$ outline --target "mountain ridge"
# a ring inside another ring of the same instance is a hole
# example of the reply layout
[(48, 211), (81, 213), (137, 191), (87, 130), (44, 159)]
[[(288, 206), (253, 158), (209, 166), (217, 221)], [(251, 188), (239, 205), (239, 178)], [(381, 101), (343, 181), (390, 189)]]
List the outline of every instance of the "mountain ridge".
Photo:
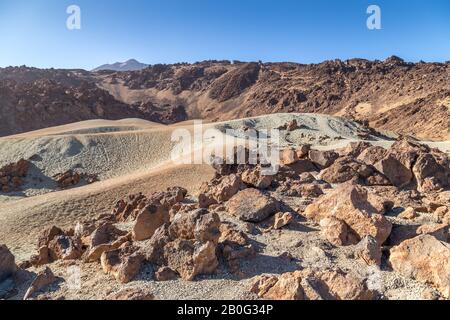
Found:
[(135, 71), (143, 69), (147, 67), (149, 65), (140, 62), (135, 59), (130, 59), (124, 62), (118, 62), (111, 64), (105, 64), (91, 70), (92, 72), (105, 71), (109, 70), (110, 71)]

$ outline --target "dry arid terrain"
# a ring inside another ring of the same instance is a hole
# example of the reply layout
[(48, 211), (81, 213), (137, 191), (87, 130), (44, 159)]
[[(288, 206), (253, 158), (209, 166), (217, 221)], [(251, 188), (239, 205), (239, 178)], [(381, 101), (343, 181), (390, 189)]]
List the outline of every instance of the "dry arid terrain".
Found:
[(0, 69), (0, 135), (8, 135), (80, 121), (100, 118), (114, 120), (136, 117), (167, 124), (192, 119), (207, 119), (214, 122), (277, 113), (318, 113), (340, 116), (359, 121), (381, 130), (392, 130), (402, 134), (411, 134), (423, 139), (450, 140), (449, 122), (450, 116), (450, 63), (408, 63), (394, 56), (383, 61), (370, 61), (361, 59), (325, 61), (319, 64), (276, 63), (215, 61), (208, 61), (191, 64), (152, 65), (142, 70), (123, 72), (106, 71), (90, 72), (79, 70), (40, 69), (21, 67)]
[[(393, 56), (385, 61), (330, 61), (314, 65), (212, 61), (193, 64), (155, 65), (139, 71), (124, 72), (14, 68), (0, 69), (0, 294), (0, 299), (109, 299), (113, 300), (188, 299), (382, 300), (411, 299), (442, 300), (450, 299), (450, 100), (449, 63), (407, 63)], [(280, 166), (274, 175), (263, 175), (267, 165), (249, 162), (248, 133), (260, 133), (259, 138), (270, 143), (270, 129), (278, 129), (281, 138), (278, 145)], [(193, 134), (197, 131), (195, 119), (204, 119), (202, 131), (210, 133), (201, 146), (195, 144), (174, 163), (172, 151), (177, 143), (171, 138), (175, 130)], [(216, 157), (214, 163), (194, 164), (188, 161), (198, 151), (229, 149), (228, 158), (246, 160), (239, 164), (223, 163)]]

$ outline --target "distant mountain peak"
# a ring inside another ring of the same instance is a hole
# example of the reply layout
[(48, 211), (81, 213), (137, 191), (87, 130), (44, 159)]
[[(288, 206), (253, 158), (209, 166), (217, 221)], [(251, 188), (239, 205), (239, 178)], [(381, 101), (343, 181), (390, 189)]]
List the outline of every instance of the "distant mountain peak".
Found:
[(117, 62), (113, 64), (105, 64), (98, 67), (92, 70), (94, 72), (105, 70), (118, 71), (135, 71), (144, 69), (149, 65), (140, 62), (135, 59), (130, 59), (124, 62)]

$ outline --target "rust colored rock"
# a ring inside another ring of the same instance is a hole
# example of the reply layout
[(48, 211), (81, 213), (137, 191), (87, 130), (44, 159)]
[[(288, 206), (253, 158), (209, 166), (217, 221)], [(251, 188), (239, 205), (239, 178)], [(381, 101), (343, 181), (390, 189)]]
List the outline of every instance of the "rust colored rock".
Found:
[(267, 189), (272, 183), (274, 179), (274, 175), (263, 175), (263, 173), (260, 166), (257, 166), (257, 167), (245, 170), (242, 174), (241, 178), (244, 183), (252, 187), (259, 189)]
[(276, 214), (275, 213), (273, 228), (277, 230), (283, 228), (283, 227), (289, 225), (293, 220), (294, 222), (294, 216), (290, 213), (288, 212), (284, 213), (280, 212)]
[(389, 262), (391, 263), (393, 269), (406, 277), (412, 278), (424, 283), (432, 284), (446, 299), (450, 298), (450, 244), (438, 240), (434, 237), (430, 235), (421, 235), (403, 242), (390, 250)]
[(185, 240), (177, 239), (167, 244), (164, 248), (164, 257), (166, 260), (168, 266), (179, 274), (183, 280), (190, 281), (194, 280), (195, 277), (200, 274), (207, 274), (215, 272), (219, 264), (216, 255), (216, 246), (213, 242), (201, 243), (197, 243), (191, 240)]
[(35, 293), (40, 291), (55, 282), (57, 279), (54, 275), (52, 271), (49, 267), (46, 267), (46, 269), (38, 274), (31, 284), (24, 296), (24, 300), (26, 300), (32, 297)]
[(155, 273), (155, 277), (157, 281), (169, 281), (174, 280), (178, 278), (178, 274), (175, 271), (168, 267), (162, 267), (158, 269), (159, 270)]
[(155, 300), (155, 298), (153, 294), (148, 290), (141, 288), (126, 288), (110, 295), (106, 298), (107, 300), (124, 301), (148, 301)]
[(15, 262), (15, 257), (5, 245), (0, 245), (0, 282), (1, 282), (9, 277), (13, 276), (16, 271), (17, 268)]
[(403, 163), (391, 155), (388, 156), (377, 162), (374, 166), (379, 172), (386, 176), (389, 181), (395, 186), (399, 188), (405, 187), (412, 181), (413, 175), (410, 169), (406, 167)]
[(344, 246), (353, 244), (357, 243), (357, 236), (352, 233), (349, 229), (346, 223), (340, 220), (333, 217), (328, 217), (330, 218), (325, 218), (320, 221), (321, 233), (322, 237), (334, 245), (339, 246)]
[(375, 195), (370, 193), (363, 187), (349, 183), (345, 183), (333, 191), (323, 196), (307, 207), (304, 214), (307, 218), (315, 220), (318, 224), (323, 219), (332, 217), (345, 222), (352, 230), (359, 240), (368, 235), (370, 235), (377, 239), (377, 243), (381, 244), (387, 239), (392, 229), (392, 225), (382, 214), (384, 210), (383, 200)]
[(144, 260), (144, 256), (135, 248), (131, 245), (126, 243), (119, 248), (114, 250), (103, 252), (101, 256), (101, 264), (104, 272), (113, 276), (118, 281), (122, 283), (127, 283), (133, 280), (138, 274), (141, 268), (142, 264)]
[(52, 226), (52, 227), (47, 228), (41, 232), (41, 233), (38, 237), (38, 246), (39, 248), (43, 246), (48, 246), (50, 242), (51, 241), (56, 237), (58, 236), (65, 235), (64, 231), (56, 226)]
[(314, 163), (319, 166), (323, 168), (326, 168), (333, 164), (334, 162), (339, 156), (340, 155), (333, 151), (331, 151), (310, 150), (309, 155), (309, 159)]
[(367, 287), (365, 280), (345, 273), (339, 270), (335, 271), (330, 270), (318, 271), (313, 271), (309, 269), (287, 273), (278, 276), (272, 275), (264, 275), (256, 277), (251, 288), (251, 292), (257, 294), (260, 298), (272, 300), (320, 300), (324, 299), (329, 300), (368, 300), (373, 299), (374, 295)]
[(129, 240), (126, 232), (116, 228), (113, 224), (109, 223), (104, 223), (95, 230), (90, 237), (89, 247), (87, 252), (86, 261), (98, 261), (103, 253), (110, 250), (116, 249)]
[(377, 243), (376, 239), (371, 236), (366, 236), (359, 242), (355, 248), (355, 257), (360, 259), (364, 261), (368, 265), (374, 265), (381, 266), (381, 259), (382, 255), (381, 246)]
[(278, 205), (277, 201), (269, 196), (265, 195), (260, 191), (256, 189), (249, 188), (241, 191), (229, 200), (227, 204), (227, 208), (228, 212), (244, 221), (251, 222), (261, 222), (277, 212)]
[(151, 204), (146, 207), (138, 214), (133, 228), (132, 235), (134, 240), (139, 241), (145, 240), (151, 238), (155, 231), (161, 226), (166, 223), (170, 221), (169, 211), (168, 207), (160, 204)]
[(81, 240), (77, 238), (64, 235), (55, 237), (48, 245), (49, 250), (49, 254), (52, 261), (59, 260), (75, 260), (81, 258), (83, 251)]

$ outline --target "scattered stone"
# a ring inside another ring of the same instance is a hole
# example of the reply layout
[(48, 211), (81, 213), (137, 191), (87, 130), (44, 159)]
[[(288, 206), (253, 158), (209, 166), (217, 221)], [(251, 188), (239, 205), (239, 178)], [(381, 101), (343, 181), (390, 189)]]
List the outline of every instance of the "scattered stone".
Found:
[(192, 281), (198, 274), (207, 274), (215, 272), (215, 271), (219, 264), (216, 254), (216, 247), (213, 242), (208, 242), (204, 244), (200, 243), (196, 243), (192, 240), (187, 240), (177, 239), (167, 244), (164, 248), (164, 257), (167, 262), (167, 265), (173, 270), (180, 274), (181, 278), (186, 281)]
[(398, 215), (399, 218), (408, 220), (412, 220), (419, 216), (417, 212), (416, 212), (414, 208), (410, 207), (408, 207), (402, 212)]
[(289, 149), (284, 149), (280, 151), (280, 164), (283, 165), (289, 165), (293, 164), (299, 160), (297, 156), (297, 154), (296, 150), (292, 148), (287, 148)]
[(397, 159), (391, 155), (387, 156), (375, 164), (374, 167), (388, 179), (392, 184), (398, 188), (402, 188), (406, 186), (411, 182), (413, 177), (412, 172)]
[(360, 142), (350, 142), (345, 148), (338, 150), (337, 150), (340, 156), (350, 157), (353, 158), (357, 158), (362, 152), (371, 147), (371, 144), (367, 142), (362, 141)]
[(448, 242), (449, 240), (449, 226), (445, 224), (440, 224), (433, 223), (429, 224), (424, 224), (417, 228), (417, 235), (426, 234), (432, 235), (433, 236), (437, 239), (444, 242)]
[(126, 288), (110, 295), (106, 298), (107, 300), (126, 301), (146, 301), (155, 300), (154, 296), (149, 290), (141, 288)]
[(39, 235), (38, 240), (38, 246), (39, 248), (43, 246), (48, 246), (49, 244), (55, 237), (65, 235), (65, 232), (61, 229), (55, 226), (53, 226), (46, 229)]
[(382, 254), (381, 247), (374, 237), (370, 236), (366, 236), (356, 245), (355, 250), (355, 257), (363, 260), (369, 266), (373, 265), (380, 266), (381, 264), (381, 260)]
[(166, 266), (162, 266), (164, 267), (159, 268), (157, 272), (155, 273), (155, 277), (157, 281), (169, 281), (174, 280), (178, 278), (178, 274), (173, 270), (170, 268)]
[(0, 192), (8, 193), (14, 191), (18, 191), (23, 184), (25, 183), (24, 179), (27, 175), (31, 163), (23, 159), (22, 159), (15, 163), (12, 163), (0, 168)]
[(388, 151), (382, 147), (378, 146), (370, 146), (364, 150), (357, 156), (357, 160), (358, 160), (368, 165), (374, 165), (381, 160), (386, 156)]
[[(62, 236), (58, 236), (51, 241), (48, 246), (49, 254), (51, 261), (62, 260), (75, 260), (81, 258), (83, 251), (81, 240), (77, 238), (71, 237), (64, 235), (60, 235)], [(45, 254), (45, 249), (39, 253), (41, 254)]]
[(291, 213), (287, 212), (284, 213), (280, 212), (276, 214), (275, 213), (273, 228), (276, 230), (280, 229), (294, 221), (294, 217)]
[(434, 219), (437, 223), (441, 223), (445, 224), (450, 225), (450, 211), (449, 207), (445, 206), (441, 206), (434, 211), (433, 215)]
[(311, 149), (311, 145), (302, 145), (296, 148), (297, 159), (303, 159), (307, 157)]
[(414, 175), (417, 182), (419, 192), (429, 192), (438, 191), (447, 187), (450, 185), (448, 173), (450, 172), (450, 170), (438, 163), (436, 159), (433, 155), (429, 153), (425, 153), (418, 156), (418, 158), (414, 165), (413, 170)]
[(224, 176), (218, 179), (214, 179), (209, 183), (205, 183), (201, 186), (200, 190), (199, 203), (201, 208), (206, 208), (213, 204), (222, 203), (229, 200), (232, 197), (242, 188), (243, 183), (240, 177), (236, 174), (232, 174), (227, 176)]
[(44, 271), (40, 272), (37, 276), (33, 281), (25, 294), (23, 299), (26, 300), (30, 299), (34, 294), (44, 289), (50, 285), (57, 281), (57, 279), (50, 268), (46, 267)]

